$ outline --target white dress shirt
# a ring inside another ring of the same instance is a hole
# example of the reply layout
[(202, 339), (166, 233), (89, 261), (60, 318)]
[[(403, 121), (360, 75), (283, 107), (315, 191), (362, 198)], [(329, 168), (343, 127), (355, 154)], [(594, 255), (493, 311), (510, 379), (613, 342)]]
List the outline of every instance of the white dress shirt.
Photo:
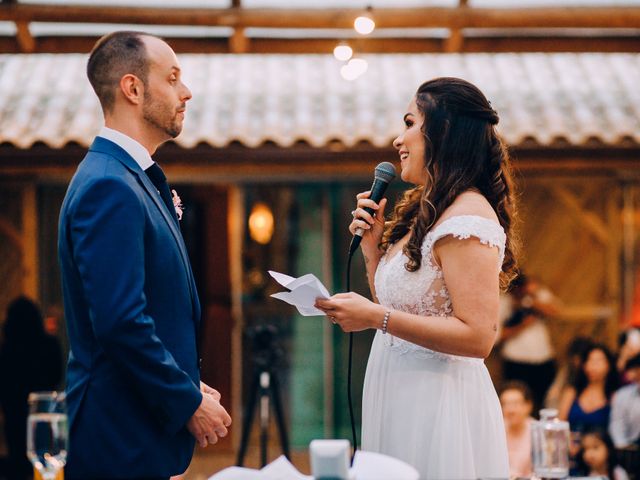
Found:
[(615, 446), (619, 448), (627, 446), (637, 442), (640, 436), (640, 385), (635, 382), (619, 389), (614, 395), (612, 400), (610, 417), (609, 432), (613, 441)]
[(155, 163), (152, 159), (147, 149), (134, 139), (116, 130), (103, 126), (98, 135), (99, 136), (112, 142), (124, 149), (139, 165), (143, 171), (145, 170)]

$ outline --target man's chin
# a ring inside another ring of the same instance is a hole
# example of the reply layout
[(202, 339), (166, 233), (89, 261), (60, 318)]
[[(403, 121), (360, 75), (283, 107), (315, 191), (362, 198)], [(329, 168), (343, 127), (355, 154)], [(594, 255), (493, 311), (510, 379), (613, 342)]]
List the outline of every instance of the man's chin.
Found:
[(166, 132), (170, 137), (170, 138), (174, 139), (179, 136), (182, 130), (182, 126), (174, 126), (176, 127), (167, 130)]
[(183, 129), (183, 122), (176, 122), (175, 124), (171, 126), (171, 128), (166, 132), (170, 134), (172, 138), (177, 138), (175, 137), (179, 136)]

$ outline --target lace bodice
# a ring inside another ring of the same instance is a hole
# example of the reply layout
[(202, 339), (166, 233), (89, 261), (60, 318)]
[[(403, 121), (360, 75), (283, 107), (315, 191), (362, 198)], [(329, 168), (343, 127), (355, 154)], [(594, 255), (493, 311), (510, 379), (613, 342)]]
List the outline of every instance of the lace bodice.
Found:
[[(452, 314), (453, 309), (442, 271), (433, 258), (432, 252), (434, 244), (440, 239), (450, 235), (459, 239), (478, 238), (482, 243), (499, 249), (500, 258), (497, 266), (498, 272), (503, 264), (506, 236), (502, 226), (487, 218), (470, 215), (449, 217), (425, 236), (422, 247), (422, 265), (416, 272), (408, 272), (405, 267), (408, 258), (402, 251), (398, 252), (388, 259), (388, 254), (381, 258), (375, 276), (375, 287), (377, 296), (380, 303), (392, 309), (425, 316), (448, 316)], [(407, 351), (418, 351), (435, 353), (421, 347), (387, 335), (387, 343)]]

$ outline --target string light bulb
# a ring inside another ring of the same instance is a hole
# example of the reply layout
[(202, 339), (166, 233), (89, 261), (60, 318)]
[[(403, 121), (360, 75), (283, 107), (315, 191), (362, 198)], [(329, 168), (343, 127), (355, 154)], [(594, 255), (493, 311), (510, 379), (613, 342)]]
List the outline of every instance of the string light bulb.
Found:
[(346, 80), (351, 81), (355, 80), (366, 72), (368, 68), (368, 64), (365, 59), (357, 58), (352, 58), (347, 64), (342, 66), (340, 70), (342, 77)]
[(347, 43), (341, 43), (335, 47), (333, 51), (334, 56), (337, 60), (342, 61), (348, 61), (353, 55), (353, 50)]
[(375, 27), (375, 22), (373, 18), (372, 11), (372, 7), (367, 7), (366, 12), (356, 18), (354, 22), (354, 28), (356, 32), (362, 35), (369, 35), (374, 31)]

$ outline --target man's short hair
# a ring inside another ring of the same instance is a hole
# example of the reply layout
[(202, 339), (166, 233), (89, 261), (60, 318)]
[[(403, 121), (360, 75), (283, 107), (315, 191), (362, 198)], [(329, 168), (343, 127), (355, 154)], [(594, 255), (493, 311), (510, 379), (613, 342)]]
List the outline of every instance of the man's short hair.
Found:
[(116, 90), (122, 77), (127, 74), (133, 74), (146, 84), (149, 70), (149, 63), (143, 37), (152, 35), (143, 32), (131, 31), (119, 31), (104, 36), (97, 41), (90, 54), (87, 65), (87, 76), (105, 112), (111, 112), (114, 106)]
[(625, 371), (626, 370), (634, 368), (640, 368), (640, 353), (639, 353), (627, 360), (625, 367)]

